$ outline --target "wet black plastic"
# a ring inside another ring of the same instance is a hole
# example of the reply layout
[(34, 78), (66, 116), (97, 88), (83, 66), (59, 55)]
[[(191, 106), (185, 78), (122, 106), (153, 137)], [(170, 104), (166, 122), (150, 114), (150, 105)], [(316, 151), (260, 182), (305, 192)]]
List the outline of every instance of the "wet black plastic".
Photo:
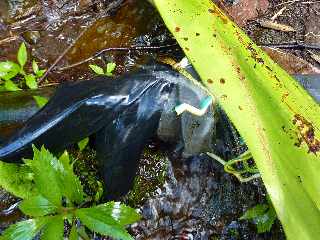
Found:
[[(101, 165), (101, 172), (106, 183), (107, 197), (114, 199), (127, 192), (131, 187), (141, 152), (147, 140), (158, 132), (159, 121), (164, 122), (170, 126), (178, 122), (179, 117), (174, 114), (173, 110), (176, 105), (180, 103), (179, 97), (182, 90), (195, 88), (188, 80), (167, 66), (159, 65), (151, 65), (134, 72), (116, 79), (101, 77), (88, 81), (70, 83), (59, 88), (44, 108), (39, 111), (24, 124), (22, 128), (11, 137), (0, 149), (0, 160), (8, 162), (21, 162), (22, 157), (30, 157), (32, 143), (39, 147), (43, 145), (54, 152), (58, 152), (88, 136), (95, 134), (98, 159)], [(192, 134), (197, 133), (197, 127), (200, 131), (203, 126), (199, 124), (192, 133), (185, 134), (184, 139), (192, 139)], [(204, 94), (196, 94), (200, 101)], [(190, 92), (200, 92), (196, 88)], [(170, 118), (166, 118), (166, 114), (171, 114)], [(194, 99), (189, 99), (191, 104)]]

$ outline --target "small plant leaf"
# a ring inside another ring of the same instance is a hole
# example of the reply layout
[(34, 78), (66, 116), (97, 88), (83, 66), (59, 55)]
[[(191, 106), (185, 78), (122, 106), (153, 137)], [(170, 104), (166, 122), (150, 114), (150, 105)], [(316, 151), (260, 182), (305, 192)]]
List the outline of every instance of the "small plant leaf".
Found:
[(39, 78), (43, 76), (46, 71), (46, 69), (42, 69), (44, 70), (39, 70), (36, 74), (37, 77)]
[(22, 221), (12, 225), (3, 232), (0, 239), (3, 240), (32, 240), (45, 224), (49, 222), (49, 218), (48, 217), (45, 217), (36, 219), (31, 219), (24, 221)]
[(16, 196), (25, 199), (23, 198), (28, 198), (37, 194), (38, 194), (36, 187), (35, 189), (35, 185), (33, 182), (33, 175), (31, 169), (27, 166), (20, 164), (7, 163), (0, 161), (0, 186), (5, 189), (9, 192)]
[(21, 90), (14, 82), (8, 79), (8, 80), (5, 81), (4, 86), (7, 91), (16, 91)]
[(62, 198), (62, 192), (58, 176), (57, 175), (57, 171), (62, 168), (62, 164), (47, 150), (43, 146), (40, 151), (35, 147), (33, 145), (33, 150), (34, 154), (33, 161), (28, 161), (27, 163), (32, 169), (34, 173), (34, 181), (37, 188), (42, 196), (46, 198), (53, 204), (58, 207), (60, 207)]
[(93, 207), (93, 208), (98, 210), (105, 214), (107, 216), (112, 216), (112, 218), (118, 222), (121, 226), (125, 226), (126, 225), (131, 224), (137, 221), (141, 218), (139, 214), (137, 213), (135, 209), (132, 208), (120, 203), (121, 202), (109, 202), (107, 203), (101, 204), (97, 206)]
[(112, 62), (107, 64), (106, 73), (111, 73), (115, 70), (116, 66), (116, 64)]
[(64, 220), (62, 215), (56, 215), (58, 216), (51, 217), (49, 223), (46, 224), (43, 228), (43, 229), (41, 236), (41, 240), (63, 240), (64, 228)]
[(43, 216), (54, 213), (57, 211), (58, 207), (57, 207), (42, 196), (41, 195), (37, 195), (24, 200), (20, 203), (19, 207), (22, 212), (27, 215), (34, 217), (38, 217)]
[(0, 72), (5, 73), (6, 73), (10, 72), (15, 71), (19, 72), (20, 68), (19, 65), (11, 61), (3, 61), (5, 62), (0, 62)]
[(17, 56), (17, 59), (22, 69), (24, 67), (27, 61), (27, 50), (25, 44), (26, 43), (22, 43), (19, 48)]
[(77, 230), (77, 228), (75, 224), (73, 224), (70, 231), (69, 240), (79, 240), (79, 236)]
[(42, 108), (48, 101), (48, 99), (44, 97), (40, 96), (33, 96), (33, 97), (37, 104), (39, 108)]
[(83, 192), (83, 188), (80, 181), (78, 177), (74, 174), (72, 165), (70, 163), (69, 153), (66, 151), (60, 156), (59, 161), (63, 166), (64, 167), (60, 169), (59, 177), (62, 185), (62, 191), (63, 195), (67, 197), (70, 201), (78, 203), (81, 203), (84, 199), (85, 193)]
[(89, 142), (89, 138), (87, 137), (78, 142), (78, 144), (77, 144), (79, 148), (80, 152), (82, 152), (88, 144)]
[(276, 212), (275, 212), (274, 208), (269, 208), (269, 210), (264, 214), (253, 219), (253, 222), (256, 224), (258, 233), (270, 232), (272, 226), (274, 222), (277, 218)]
[(81, 208), (83, 209), (78, 209), (76, 212), (76, 216), (80, 219), (82, 223), (88, 227), (91, 231), (94, 231), (99, 233), (103, 235), (110, 236), (114, 238), (125, 240), (133, 240), (133, 239), (127, 232), (124, 227), (119, 224), (111, 215), (107, 215), (103, 212), (96, 208)]
[(33, 59), (32, 63), (32, 67), (34, 74), (37, 74), (39, 70), (39, 68), (37, 62)]
[(25, 75), (26, 85), (31, 89), (37, 89), (38, 87), (35, 75), (31, 74), (27, 74), (29, 75)]
[(90, 64), (89, 66), (96, 74), (100, 75), (104, 75), (104, 72), (102, 68), (96, 65)]
[(261, 216), (266, 212), (269, 207), (269, 205), (267, 204), (257, 204), (257, 205), (247, 210), (244, 215), (240, 217), (240, 220), (246, 220), (255, 218), (259, 216)]

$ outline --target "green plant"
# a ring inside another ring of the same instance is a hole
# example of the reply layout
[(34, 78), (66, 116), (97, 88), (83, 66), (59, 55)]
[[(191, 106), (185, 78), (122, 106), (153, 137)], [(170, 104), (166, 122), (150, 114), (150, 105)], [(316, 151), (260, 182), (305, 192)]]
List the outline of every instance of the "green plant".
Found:
[(17, 55), (18, 64), (14, 62), (10, 61), (4, 61), (0, 62), (0, 84), (2, 84), (1, 89), (9, 91), (15, 91), (20, 90), (20, 87), (12, 80), (19, 75), (23, 77), (27, 86), (31, 89), (37, 89), (37, 79), (44, 75), (46, 70), (39, 69), (38, 65), (35, 60), (32, 61), (32, 65), (33, 73), (29, 74), (25, 72), (24, 68), (27, 62), (28, 56), (26, 47), (24, 43), (22, 43), (19, 48)]
[[(0, 169), (1, 176), (0, 181), (2, 187), (23, 199), (19, 206), (20, 210), (26, 215), (32, 218), (12, 225), (4, 231), (0, 239), (13, 240), (32, 240), (38, 233), (42, 239), (63, 239), (65, 221), (71, 226), (69, 239), (79, 239), (79, 237), (86, 239), (85, 226), (92, 231), (105, 235), (121, 239), (132, 239), (125, 229), (126, 225), (134, 222), (139, 219), (139, 214), (133, 209), (118, 202), (109, 202), (90, 207), (84, 207), (90, 204), (91, 199), (86, 196), (79, 180), (75, 174), (67, 152), (64, 152), (58, 159), (43, 147), (39, 150), (33, 146), (34, 155), (33, 160), (24, 160), (25, 163), (20, 165), (4, 163), (1, 162)], [(21, 177), (15, 177), (16, 181), (11, 179), (3, 178), (14, 172)]]
[(90, 64), (89, 66), (96, 74), (101, 75), (110, 76), (108, 77), (112, 76), (112, 73), (116, 67), (116, 64), (114, 63), (108, 63), (106, 68), (105, 70), (99, 66), (94, 64)]
[(203, 84), (223, 108), (245, 141), (255, 161), (278, 216), (283, 226), (288, 239), (313, 239), (320, 234), (320, 194), (319, 187), (320, 177), (319, 173), (320, 165), (320, 107), (296, 81), (267, 55), (210, 0), (151, 0), (159, 11), (167, 27), (172, 33), (200, 76)]
[(249, 209), (245, 212), (243, 216), (240, 217), (240, 220), (250, 220), (255, 224), (257, 228), (257, 232), (260, 233), (269, 232), (274, 222), (277, 218), (277, 216), (274, 208), (271, 202), (269, 196), (268, 199), (268, 203), (262, 204), (258, 204), (255, 206)]

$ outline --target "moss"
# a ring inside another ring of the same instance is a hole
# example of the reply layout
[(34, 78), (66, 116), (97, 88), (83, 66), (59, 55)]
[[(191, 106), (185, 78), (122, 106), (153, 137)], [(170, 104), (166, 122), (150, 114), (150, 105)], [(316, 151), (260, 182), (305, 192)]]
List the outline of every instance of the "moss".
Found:
[(159, 187), (163, 185), (165, 181), (167, 167), (168, 165), (168, 160), (165, 154), (159, 150), (148, 147), (145, 148), (140, 160), (140, 164), (137, 176), (136, 176), (134, 181), (134, 185), (131, 191), (125, 196), (124, 200), (131, 206), (136, 207), (144, 202), (147, 198), (151, 196), (154, 191)]

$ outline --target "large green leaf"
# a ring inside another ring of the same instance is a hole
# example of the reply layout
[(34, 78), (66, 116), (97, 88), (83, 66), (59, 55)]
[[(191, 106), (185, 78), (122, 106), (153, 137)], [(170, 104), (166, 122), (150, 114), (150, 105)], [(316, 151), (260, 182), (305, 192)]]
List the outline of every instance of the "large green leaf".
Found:
[(83, 188), (79, 179), (74, 173), (73, 170), (73, 166), (71, 165), (69, 155), (67, 151), (66, 151), (60, 156), (59, 161), (63, 166), (64, 167), (60, 169), (59, 176), (60, 180), (63, 190), (62, 188), (63, 195), (67, 197), (70, 201), (77, 203), (81, 203), (84, 199), (85, 193), (83, 192)]
[(27, 165), (31, 167), (34, 173), (34, 181), (37, 188), (40, 194), (44, 197), (50, 202), (56, 206), (61, 206), (62, 196), (62, 190), (59, 177), (56, 172), (63, 168), (62, 164), (47, 150), (43, 146), (40, 151), (35, 147), (33, 147), (34, 156), (33, 159), (27, 162)]
[(78, 209), (76, 212), (76, 216), (80, 219), (82, 223), (88, 227), (91, 230), (107, 236), (110, 236), (117, 239), (127, 240), (131, 240), (133, 239), (127, 232), (123, 226), (121, 225), (110, 215), (105, 214), (104, 212), (97, 208), (81, 208), (83, 209)]
[(35, 187), (35, 185), (32, 180), (33, 180), (33, 174), (31, 170), (28, 166), (21, 164), (3, 163), (5, 162), (0, 161), (0, 186), (16, 196), (22, 198), (28, 198), (37, 194), (37, 190)]
[(50, 221), (44, 226), (41, 236), (41, 240), (63, 240), (64, 228), (64, 220), (62, 215), (58, 215), (56, 216), (50, 217)]
[(122, 226), (134, 223), (140, 219), (140, 215), (136, 212), (136, 210), (132, 208), (120, 203), (121, 202), (108, 202), (103, 204), (102, 204), (95, 207), (93, 208), (97, 209), (102, 212), (106, 215), (112, 216), (112, 218), (118, 222)]
[(46, 217), (44, 218), (32, 219), (24, 221), (22, 221), (12, 225), (7, 229), (3, 232), (0, 238), (2, 240), (32, 240), (45, 224), (49, 222), (50, 218)]
[(262, 176), (263, 181), (270, 195), (278, 216), (282, 223), (288, 239), (313, 239), (320, 234), (320, 173), (320, 108), (301, 86), (287, 73), (275, 63), (259, 48), (210, 0), (153, 0), (166, 24), (201, 77), (203, 83), (216, 98), (247, 143)]
[(19, 206), (20, 210), (25, 214), (30, 216), (37, 217), (47, 215), (53, 213), (55, 213), (58, 209), (58, 207), (51, 203), (47, 199), (40, 195), (38, 195), (26, 199), (21, 202)]
[(69, 204), (70, 202), (81, 203), (84, 198), (84, 194), (82, 186), (79, 180), (73, 171), (72, 165), (71, 165), (68, 153), (66, 152), (58, 159), (52, 155), (49, 151), (42, 147), (40, 151), (35, 147), (33, 147), (34, 151), (34, 157), (32, 161), (28, 161), (27, 164), (31, 167), (34, 172), (34, 180), (37, 188), (43, 197), (45, 197), (49, 202), (58, 207), (61, 206), (62, 195), (63, 196), (67, 197)]

